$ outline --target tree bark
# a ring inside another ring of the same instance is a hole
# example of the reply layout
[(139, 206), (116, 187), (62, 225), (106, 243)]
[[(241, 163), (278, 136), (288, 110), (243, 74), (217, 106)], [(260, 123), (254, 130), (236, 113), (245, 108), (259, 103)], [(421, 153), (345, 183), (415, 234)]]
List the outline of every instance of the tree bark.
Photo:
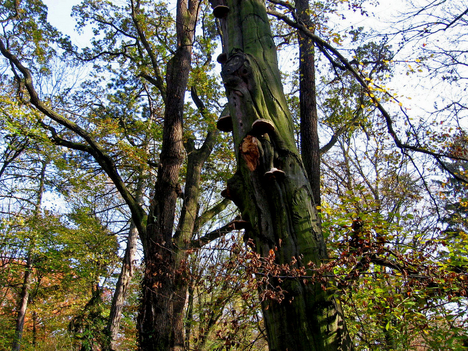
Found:
[(132, 221), (129, 231), (126, 250), (122, 264), (121, 272), (118, 279), (113, 297), (108, 323), (106, 328), (107, 330), (108, 340), (106, 340), (106, 346), (108, 350), (116, 350), (116, 342), (120, 326), (122, 316), (122, 312), (126, 298), (128, 294), (128, 288), (134, 273), (133, 267), (136, 255), (137, 247), (137, 242), (138, 232), (136, 227)]
[(173, 242), (173, 235), (176, 201), (180, 194), (179, 177), (180, 168), (183, 160), (183, 123), (184, 99), (191, 66), (192, 47), (199, 7), (199, 0), (178, 0), (177, 5), (176, 25), (178, 49), (168, 64), (166, 79), (166, 106), (164, 118), (163, 140), (154, 198), (151, 205), (146, 236), (143, 240), (146, 267), (142, 284), (142, 299), (138, 319), (139, 347), (143, 350), (181, 350), (184, 346), (184, 336), (183, 313), (180, 313), (180, 306), (185, 305), (186, 293), (181, 291), (180, 257), (177, 253), (177, 247)]
[[(276, 51), (263, 2), (259, 0), (228, 0), (229, 13), (222, 21), (224, 48), (227, 59), (222, 68), (222, 75), (229, 103), (238, 168), (237, 173), (228, 182), (229, 194), (240, 210), (244, 219), (250, 223), (250, 229), (246, 231), (246, 236), (252, 238), (255, 244), (254, 249), (263, 257), (274, 255), (276, 263), (305, 268), (319, 267), (328, 256), (314, 204), (311, 186), (294, 140), (293, 123), (286, 104), (277, 63)], [(262, 304), (270, 350), (351, 350), (352, 346), (339, 305), (320, 283), (291, 277), (282, 280), (272, 278), (268, 281), (275, 287), (281, 287), (284, 293), (284, 300), (265, 299)], [(270, 272), (259, 272), (266, 275)]]
[(29, 299), (29, 294), (31, 282), (32, 264), (31, 253), (28, 253), (27, 262), (23, 280), (23, 285), (21, 291), (17, 318), (16, 321), (15, 337), (12, 346), (12, 351), (19, 351), (21, 347), (21, 343), (23, 335), (24, 326), (26, 313)]
[[(299, 57), (300, 115), (301, 155), (311, 186), (314, 202), (316, 206), (320, 206), (321, 202), (320, 183), (320, 147), (317, 127), (318, 123), (317, 105), (315, 75), (315, 52), (314, 43), (310, 38), (298, 30)], [(313, 24), (310, 18), (310, 9), (308, 0), (295, 0), (297, 18), (314, 33)]]

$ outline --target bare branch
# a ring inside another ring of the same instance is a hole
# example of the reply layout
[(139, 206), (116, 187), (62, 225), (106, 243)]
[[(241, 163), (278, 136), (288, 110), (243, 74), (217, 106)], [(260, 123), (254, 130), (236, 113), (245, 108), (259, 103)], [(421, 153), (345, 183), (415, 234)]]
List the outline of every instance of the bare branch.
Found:
[(224, 197), (224, 199), (213, 207), (207, 210), (200, 216), (196, 219), (195, 228), (196, 231), (215, 216), (223, 211), (231, 202), (232, 201)]
[[(395, 145), (402, 150), (404, 149), (413, 151), (432, 156), (441, 166), (445, 170), (456, 179), (468, 184), (468, 180), (461, 177), (447, 168), (441, 158), (459, 159), (451, 155), (432, 151), (419, 146), (412, 145), (402, 142), (398, 136), (394, 128), (393, 121), (390, 115), (375, 96), (369, 87), (364, 76), (354, 68), (348, 60), (336, 49), (311, 31), (302, 23), (294, 20), (283, 14), (273, 10), (269, 10), (268, 13), (283, 21), (292, 27), (298, 29), (313, 40), (317, 46), (322, 52), (327, 51), (337, 58), (337, 59), (354, 77), (364, 89), (367, 93), (371, 101), (377, 108), (380, 111), (386, 122), (387, 130), (394, 141)], [(332, 65), (336, 62), (332, 61)]]
[(458, 16), (451, 22), (448, 24), (444, 30), (446, 30), (459, 20), (465, 15), (468, 13), (468, 7), (465, 11)]
[(246, 223), (238, 218), (225, 225), (213, 231), (206, 234), (202, 237), (198, 239), (191, 241), (190, 248), (200, 248), (209, 243), (235, 230), (246, 229)]
[(163, 79), (159, 71), (159, 66), (155, 55), (143, 31), (137, 18), (137, 13), (136, 15), (137, 8), (136, 8), (133, 0), (131, 2), (132, 13), (131, 14), (133, 22), (138, 33), (139, 40), (140, 40), (144, 47), (146, 52), (150, 58), (155, 78), (151, 80), (147, 79), (147, 74), (145, 78), (156, 86), (159, 90), (162, 96), (163, 100), (166, 100), (166, 90)]

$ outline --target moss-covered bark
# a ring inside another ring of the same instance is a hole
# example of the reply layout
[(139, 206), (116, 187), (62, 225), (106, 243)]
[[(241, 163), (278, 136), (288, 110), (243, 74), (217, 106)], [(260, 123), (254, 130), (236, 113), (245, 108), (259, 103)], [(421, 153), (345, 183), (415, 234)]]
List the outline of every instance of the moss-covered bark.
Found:
[[(276, 253), (276, 262), (306, 266), (311, 262), (318, 266), (327, 258), (326, 249), (313, 200), (311, 187), (294, 140), (293, 125), (284, 96), (277, 63), (276, 51), (263, 2), (256, 0), (228, 0), (229, 13), (221, 21), (223, 31), (224, 53), (227, 57), (222, 69), (222, 75), (225, 85), (233, 127), (234, 140), (238, 163), (237, 173), (228, 183), (228, 193), (239, 208), (244, 219), (251, 223), (246, 235), (254, 240), (256, 250), (263, 256), (268, 256), (272, 251)], [(271, 350), (339, 350), (352, 348), (339, 308), (331, 295), (322, 289), (321, 284), (291, 278), (275, 281), (287, 292), (283, 301), (264, 300), (263, 309)]]

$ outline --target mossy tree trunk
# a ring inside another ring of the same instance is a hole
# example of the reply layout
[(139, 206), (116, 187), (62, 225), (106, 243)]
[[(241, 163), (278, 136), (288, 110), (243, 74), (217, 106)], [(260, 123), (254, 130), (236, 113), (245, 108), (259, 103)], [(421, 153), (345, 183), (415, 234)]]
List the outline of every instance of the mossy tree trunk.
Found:
[[(228, 0), (226, 4), (229, 8), (228, 14), (221, 20), (225, 59), (222, 69), (222, 75), (229, 103), (229, 110), (232, 118), (234, 141), (238, 164), (238, 171), (228, 182), (227, 194), (238, 206), (244, 219), (251, 224), (245, 235), (253, 239), (256, 251), (262, 256), (267, 256), (274, 252), (276, 263), (308, 267), (318, 267), (328, 257), (315, 207), (311, 187), (294, 139), (293, 124), (284, 96), (277, 63), (276, 51), (263, 2), (258, 0)], [(276, 286), (280, 285), (287, 292), (283, 301), (267, 300), (263, 301), (263, 310), (269, 341), (270, 350), (352, 350), (341, 311), (333, 296), (322, 288), (322, 284), (302, 279), (287, 278), (271, 282)]]

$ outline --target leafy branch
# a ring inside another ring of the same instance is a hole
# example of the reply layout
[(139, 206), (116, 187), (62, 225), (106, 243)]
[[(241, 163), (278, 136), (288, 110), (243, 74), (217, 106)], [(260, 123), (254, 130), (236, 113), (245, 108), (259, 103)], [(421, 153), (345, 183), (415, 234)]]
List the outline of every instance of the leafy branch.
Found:
[[(19, 59), (7, 49), (2, 40), (0, 40), (0, 51), (3, 55), (11, 64), (14, 72), (17, 76), (17, 78), (22, 80), (29, 94), (30, 98), (30, 104), (45, 115), (57, 123), (63, 126), (85, 140), (86, 144), (71, 143), (59, 138), (52, 128), (46, 128), (52, 132), (52, 139), (58, 144), (87, 152), (93, 156), (96, 161), (113, 181), (119, 192), (129, 207), (136, 224), (141, 235), (144, 235), (145, 231), (144, 223), (146, 215), (141, 207), (127, 188), (120, 175), (117, 169), (114, 161), (97, 142), (93, 139), (91, 135), (74, 122), (66, 118), (47, 106), (40, 98), (34, 86), (31, 71), (23, 65)], [(22, 74), (23, 78), (21, 79), (14, 68), (16, 68)]]
[[(459, 159), (463, 159), (454, 155), (436, 152), (429, 150), (418, 145), (411, 145), (402, 141), (395, 131), (393, 120), (388, 111), (383, 107), (378, 98), (375, 97), (366, 80), (362, 73), (358, 72), (346, 58), (335, 48), (327, 42), (315, 34), (302, 22), (297, 19), (292, 7), (290, 5), (286, 7), (290, 9), (294, 19), (292, 19), (285, 14), (279, 12), (272, 9), (267, 10), (269, 14), (283, 21), (292, 27), (300, 31), (314, 41), (319, 50), (327, 57), (333, 66), (349, 71), (356, 80), (367, 93), (371, 101), (381, 113), (385, 120), (387, 129), (395, 144), (401, 151), (408, 150), (432, 156), (443, 169), (455, 178), (461, 182), (468, 183), (468, 179), (460, 175), (448, 168), (442, 158)], [(282, 2), (275, 0), (273, 2), (285, 6)]]

